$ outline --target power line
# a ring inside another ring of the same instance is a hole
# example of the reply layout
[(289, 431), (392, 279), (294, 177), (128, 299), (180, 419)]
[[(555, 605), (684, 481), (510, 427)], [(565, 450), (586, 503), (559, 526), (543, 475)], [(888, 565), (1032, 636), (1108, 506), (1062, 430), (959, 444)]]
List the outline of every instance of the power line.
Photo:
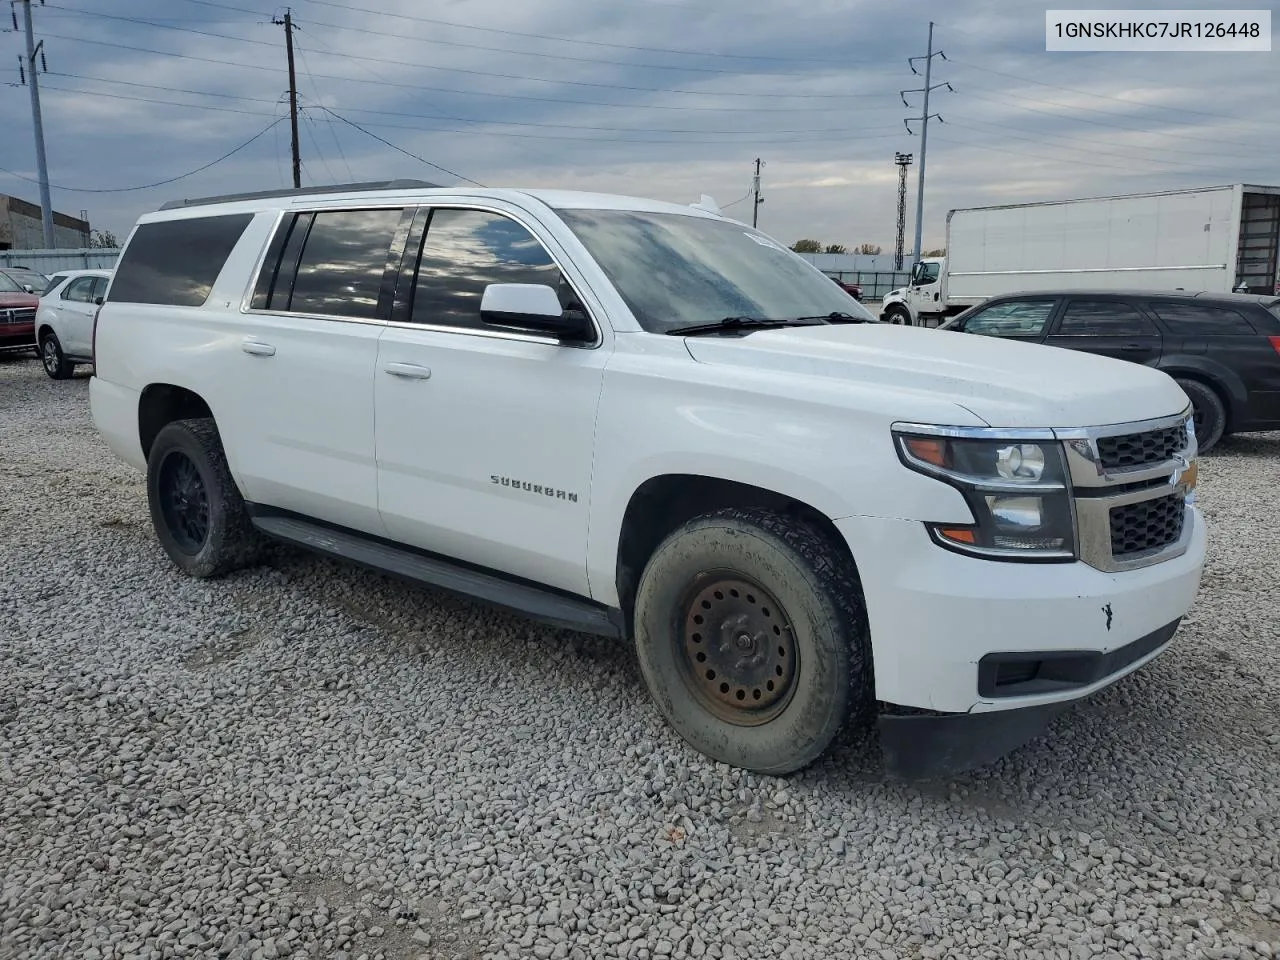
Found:
[[(718, 53), (609, 42), (525, 32), (489, 27), (481, 27), (458, 22), (427, 17), (373, 10), (328, 0), (303, 0), (305, 2), (358, 13), (364, 16), (373, 15), (413, 22), (540, 40), (589, 46), (721, 59), (791, 63), (823, 63), (845, 66), (854, 61), (800, 57), (793, 58), (776, 56)], [(224, 6), (207, 0), (186, 0), (211, 6)]]
[(252, 116), (276, 116), (275, 112), (252, 111), (201, 104), (182, 103), (178, 102), (139, 97), (66, 87), (45, 86), (46, 90), (89, 96), (159, 105), (206, 110)]
[(1186, 113), (1218, 119), (1222, 119), (1221, 114), (1178, 107), (1165, 107), (1161, 105), (1144, 103), (1120, 97), (1059, 85), (1036, 79), (1007, 73), (963, 61), (951, 61), (959, 66), (1012, 79), (1086, 96), (1122, 103), (1132, 107), (1141, 107), (1145, 109), (1159, 109), (1173, 112)]
[[(623, 103), (604, 101), (589, 101), (429, 86), (419, 83), (396, 82), (385, 80), (367, 80), (356, 77), (314, 73), (315, 78), (348, 83), (363, 83), (409, 90), (417, 92), (427, 91), (544, 103), (555, 103), (588, 107), (616, 107), (631, 110), (641, 109), (713, 112), (742, 112), (755, 114), (769, 112), (782, 112), (790, 114), (804, 112), (846, 112), (848, 107), (756, 106), (735, 107), (681, 104)], [(191, 61), (277, 73), (281, 68), (255, 63), (246, 63), (159, 50), (116, 42), (56, 34), (46, 32), (44, 37), (126, 50)], [(851, 94), (847, 96), (879, 96), (870, 94)], [(719, 94), (697, 94), (703, 96), (715, 96)], [(345, 56), (333, 50), (335, 56)]]
[[(346, 171), (349, 181), (354, 181), (355, 179), (336, 132), (336, 127), (332, 118), (324, 114), (325, 125), (333, 140)], [(321, 98), (320, 91), (310, 70), (301, 44), (295, 43), (298, 55), (318, 103)]]
[[(115, 188), (82, 188), (63, 185), (50, 184), (56, 189), (70, 192), (100, 194), (130, 192), (149, 189), (169, 184), (188, 178), (206, 170), (238, 153), (253, 143), (285, 119), (280, 116), (251, 137), (215, 159), (183, 174), (151, 183), (136, 186)], [(35, 182), (32, 178), (1, 167), (0, 171), (21, 180)]]
[(351, 126), (370, 137), (401, 153), (458, 179), (481, 187), (485, 185), (448, 169), (409, 151), (373, 133), (362, 126), (325, 107), (318, 107), (339, 120)]
[[(497, 79), (644, 92), (703, 96), (760, 97), (775, 99), (814, 98), (833, 100), (847, 100), (858, 95), (845, 94), (801, 93), (792, 94), (768, 92), (754, 93), (731, 91), (710, 93), (702, 91), (673, 88), (658, 88), (569, 79), (554, 79), (516, 74), (508, 74), (457, 67), (447, 67), (421, 62), (404, 61), (343, 52), (337, 55), (345, 59), (480, 76)], [(242, 43), (275, 47), (271, 42), (165, 25), (141, 19), (100, 13), (100, 17), (169, 29), (200, 36)]]

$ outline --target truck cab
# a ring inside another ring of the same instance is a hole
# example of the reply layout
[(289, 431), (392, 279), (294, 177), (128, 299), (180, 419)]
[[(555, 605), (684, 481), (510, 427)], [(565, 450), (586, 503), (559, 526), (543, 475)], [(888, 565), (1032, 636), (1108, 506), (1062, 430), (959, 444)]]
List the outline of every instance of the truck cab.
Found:
[(931, 257), (919, 260), (913, 266), (907, 286), (893, 290), (884, 297), (880, 317), (882, 321), (895, 324), (922, 326), (936, 326), (944, 317), (946, 310), (946, 257)]

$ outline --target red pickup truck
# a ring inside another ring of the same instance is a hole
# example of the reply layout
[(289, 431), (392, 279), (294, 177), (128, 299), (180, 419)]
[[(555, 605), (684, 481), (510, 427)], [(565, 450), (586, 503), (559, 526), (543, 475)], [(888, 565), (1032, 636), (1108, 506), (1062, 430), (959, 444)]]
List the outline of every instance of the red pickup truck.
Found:
[(34, 324), (40, 298), (27, 292), (5, 274), (0, 273), (0, 351), (19, 349), (36, 351)]

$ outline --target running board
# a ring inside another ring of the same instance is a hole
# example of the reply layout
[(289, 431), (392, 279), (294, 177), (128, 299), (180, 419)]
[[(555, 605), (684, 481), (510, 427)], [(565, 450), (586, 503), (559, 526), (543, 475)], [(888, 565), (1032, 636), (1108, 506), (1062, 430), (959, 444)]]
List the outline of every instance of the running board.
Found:
[(556, 627), (603, 636), (622, 637), (623, 633), (618, 612), (588, 600), (564, 595), (541, 587), (461, 565), (352, 532), (335, 529), (297, 517), (271, 514), (264, 515), (253, 511), (252, 522), (259, 530), (270, 537), (320, 553), (344, 559), (366, 567), (494, 605)]

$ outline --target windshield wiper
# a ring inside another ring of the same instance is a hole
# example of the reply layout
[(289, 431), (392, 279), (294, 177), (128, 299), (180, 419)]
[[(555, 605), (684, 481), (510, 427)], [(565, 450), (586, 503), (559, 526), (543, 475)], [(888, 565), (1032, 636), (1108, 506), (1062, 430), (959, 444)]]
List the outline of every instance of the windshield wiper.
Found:
[(830, 323), (868, 323), (877, 321), (855, 316), (845, 312), (836, 311), (828, 314), (808, 317), (798, 317), (793, 319), (800, 321), (806, 321), (819, 320), (826, 321)]
[(761, 329), (797, 326), (817, 325), (826, 319), (822, 317), (783, 319), (774, 319), (743, 316), (730, 316), (713, 323), (698, 324), (674, 328), (666, 331), (667, 335), (679, 336), (723, 332), (741, 329)]

